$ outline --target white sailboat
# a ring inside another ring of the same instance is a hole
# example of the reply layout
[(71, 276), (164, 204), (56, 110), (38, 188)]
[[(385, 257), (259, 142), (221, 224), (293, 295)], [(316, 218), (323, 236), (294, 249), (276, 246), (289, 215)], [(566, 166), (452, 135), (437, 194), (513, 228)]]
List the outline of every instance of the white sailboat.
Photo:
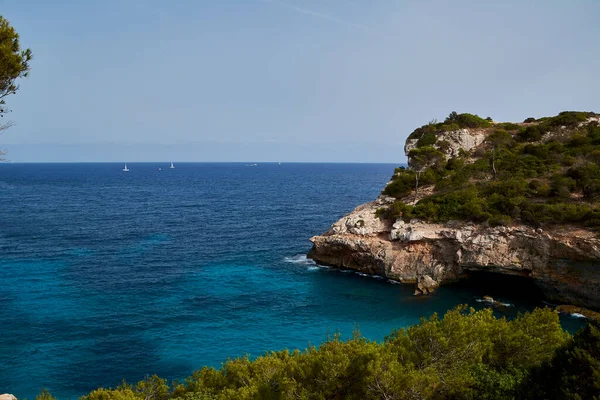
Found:
[(123, 172), (129, 172), (129, 170), (126, 163), (125, 164), (123, 170)]
[(174, 169), (175, 168), (173, 164), (173, 162), (171, 162), (171, 164), (169, 168), (172, 169)]

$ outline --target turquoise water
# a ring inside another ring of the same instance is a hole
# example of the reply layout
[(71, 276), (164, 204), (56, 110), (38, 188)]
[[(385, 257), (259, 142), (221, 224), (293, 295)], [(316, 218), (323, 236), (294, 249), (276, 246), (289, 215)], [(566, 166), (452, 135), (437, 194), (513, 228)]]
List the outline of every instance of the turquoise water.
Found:
[[(330, 224), (357, 205), (376, 197), (396, 165), (371, 164), (261, 164), (254, 168), (244, 164), (179, 164), (171, 171), (166, 164), (129, 164), (129, 174), (116, 164), (0, 164), (0, 283), (0, 391), (31, 399), (44, 386), (61, 399), (72, 399), (99, 386), (117, 386), (123, 378), (134, 382), (153, 372), (170, 379), (182, 378), (205, 365), (219, 366), (226, 358), (249, 354), (253, 357), (271, 349), (300, 348), (319, 343), (336, 331), (347, 337), (356, 326), (370, 339), (380, 340), (392, 330), (418, 322), (419, 318), (465, 303), (484, 308), (477, 300), (487, 293), (514, 305), (496, 312), (510, 316), (543, 303), (531, 289), (498, 277), (474, 283), (443, 288), (429, 299), (412, 297), (413, 288), (353, 273), (318, 267), (302, 256), (310, 249), (309, 238), (326, 230)], [(564, 325), (574, 330), (581, 322), (564, 317)]]

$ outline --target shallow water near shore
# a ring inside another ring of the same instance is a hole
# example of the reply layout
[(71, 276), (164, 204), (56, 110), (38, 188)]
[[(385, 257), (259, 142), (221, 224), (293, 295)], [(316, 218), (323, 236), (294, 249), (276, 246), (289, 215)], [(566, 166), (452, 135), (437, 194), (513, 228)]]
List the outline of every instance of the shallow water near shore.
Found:
[[(153, 372), (170, 379), (181, 379), (205, 365), (218, 366), (229, 357), (319, 344), (336, 331), (348, 337), (356, 326), (368, 339), (381, 340), (393, 330), (419, 322), (420, 317), (443, 312), (462, 303), (478, 308), (488, 307), (481, 297), (488, 294), (506, 305), (494, 307), (497, 314), (510, 317), (543, 304), (540, 295), (526, 282), (495, 276), (443, 287), (432, 297), (413, 297), (413, 288), (357, 273), (318, 266), (303, 255), (310, 249), (309, 237), (321, 233), (358, 204), (375, 199), (397, 165), (373, 164), (268, 164), (230, 163), (218, 164), (182, 163), (169, 170), (168, 163), (133, 163), (126, 174), (118, 164), (0, 164), (0, 224), (0, 283), (0, 391), (31, 399), (44, 386), (61, 399), (73, 399), (99, 386), (117, 386), (123, 378), (134, 382)], [(572, 331), (583, 325), (581, 319), (565, 316), (562, 324)]]

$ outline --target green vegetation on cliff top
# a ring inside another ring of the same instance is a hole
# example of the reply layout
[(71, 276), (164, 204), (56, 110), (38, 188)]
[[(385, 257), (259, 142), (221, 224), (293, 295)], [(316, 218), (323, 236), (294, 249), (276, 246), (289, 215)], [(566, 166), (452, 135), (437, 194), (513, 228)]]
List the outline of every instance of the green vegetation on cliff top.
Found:
[[(81, 400), (130, 400), (297, 399), (563, 399), (592, 399), (600, 393), (600, 332), (591, 324), (572, 337), (561, 328), (557, 312), (540, 308), (510, 321), (495, 318), (490, 308), (477, 312), (460, 307), (439, 318), (435, 315), (429, 320), (423, 319), (420, 324), (395, 331), (381, 343), (366, 340), (357, 333), (352, 339), (344, 341), (337, 336), (318, 347), (310, 347), (304, 351), (288, 351), (272, 352), (253, 360), (246, 357), (229, 360), (219, 370), (205, 367), (182, 382), (169, 384), (155, 375), (133, 385), (124, 383), (116, 389), (98, 389), (85, 396)], [(43, 392), (39, 400), (53, 400), (49, 393)]]
[[(508, 225), (514, 221), (537, 227), (545, 225), (569, 223), (594, 228), (600, 227), (600, 124), (589, 119), (599, 115), (588, 112), (562, 112), (558, 116), (538, 119), (529, 118), (523, 123), (494, 123), (474, 115), (453, 113), (442, 123), (430, 123), (417, 129), (409, 136), (409, 140), (416, 141), (416, 147), (408, 153), (410, 168), (397, 168), (390, 184), (384, 189), (383, 194), (398, 198), (390, 207), (378, 211), (379, 217), (393, 219), (401, 217), (405, 219), (417, 218), (432, 222), (445, 222), (451, 220), (466, 220), (494, 225)], [(443, 139), (444, 133), (467, 127), (471, 132), (484, 134), (486, 139), (469, 152), (462, 150), (452, 157), (446, 158), (450, 144)], [(434, 189), (425, 196), (418, 196), (424, 185)], [(415, 198), (420, 200), (414, 205), (406, 204)]]

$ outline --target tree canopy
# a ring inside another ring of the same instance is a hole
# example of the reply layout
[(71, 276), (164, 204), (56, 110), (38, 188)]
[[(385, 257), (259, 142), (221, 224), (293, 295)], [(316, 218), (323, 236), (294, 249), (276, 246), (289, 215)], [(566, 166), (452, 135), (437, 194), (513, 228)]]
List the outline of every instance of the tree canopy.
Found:
[(0, 118), (10, 110), (6, 107), (6, 97), (17, 92), (19, 88), (17, 80), (27, 76), (30, 69), (30, 62), (32, 58), (32, 53), (30, 49), (22, 49), (19, 40), (19, 35), (7, 19), (0, 15)]

